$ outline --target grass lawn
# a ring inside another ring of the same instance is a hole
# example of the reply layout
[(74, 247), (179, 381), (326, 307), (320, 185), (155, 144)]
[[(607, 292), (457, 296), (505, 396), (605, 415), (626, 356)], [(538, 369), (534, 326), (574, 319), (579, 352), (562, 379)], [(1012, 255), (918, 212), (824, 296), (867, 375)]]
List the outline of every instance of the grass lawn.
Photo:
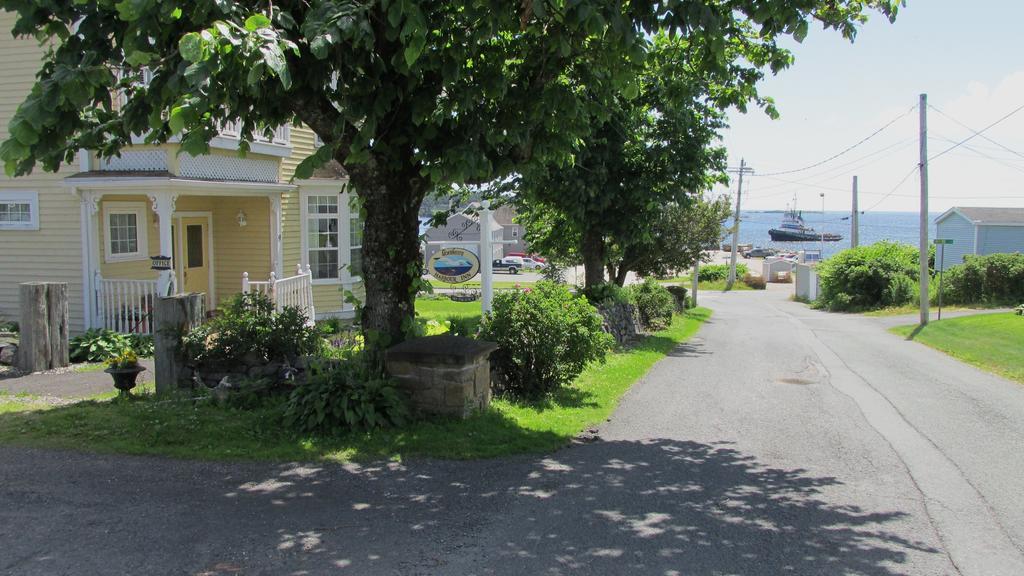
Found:
[[(298, 438), (282, 427), (280, 407), (244, 410), (215, 407), (204, 397), (193, 400), (156, 400), (147, 386), (137, 399), (127, 401), (113, 398), (113, 393), (71, 405), (55, 406), (25, 398), (0, 397), (0, 443), (39, 447), (133, 454), (151, 454), (185, 458), (237, 460), (360, 460), (422, 456), (455, 459), (487, 458), (513, 454), (545, 452), (560, 448), (589, 426), (603, 422), (615, 408), (620, 397), (659, 360), (680, 343), (690, 338), (710, 315), (709, 309), (697, 308), (675, 317), (672, 327), (647, 337), (634, 347), (611, 354), (605, 364), (591, 366), (570, 386), (541, 404), (519, 404), (496, 398), (489, 410), (464, 421), (437, 419), (420, 421), (402, 429), (353, 434), (329, 439)], [(421, 300), (416, 305), (422, 316), (442, 319), (454, 315), (479, 316), (479, 303), (458, 303), (442, 300)]]
[[(862, 313), (864, 316), (877, 317), (883, 317), (918, 314), (920, 310), (918, 305), (914, 304), (899, 306), (866, 311)], [(944, 305), (942, 309), (945, 312), (980, 310), (995, 308), (1004, 308), (1008, 306), (1004, 305), (996, 305), (973, 304), (968, 306), (950, 305)], [(930, 306), (930, 311), (934, 313), (938, 308), (933, 302)]]
[(912, 325), (893, 328), (892, 332), (920, 342), (987, 371), (1024, 383), (1024, 319), (1012, 313), (996, 313), (960, 317), (931, 322), (914, 335), (918, 325)]

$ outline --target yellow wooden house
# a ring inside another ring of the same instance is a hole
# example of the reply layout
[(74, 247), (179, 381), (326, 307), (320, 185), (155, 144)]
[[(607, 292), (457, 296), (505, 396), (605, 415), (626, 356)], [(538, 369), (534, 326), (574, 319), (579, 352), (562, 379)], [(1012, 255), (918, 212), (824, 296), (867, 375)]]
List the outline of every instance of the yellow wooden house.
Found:
[[(238, 156), (239, 138), (234, 126), (226, 126), (211, 143), (209, 155), (179, 154), (176, 143), (154, 146), (140, 143), (107, 160), (83, 150), (76, 164), (64, 165), (57, 174), (40, 171), (15, 179), (0, 176), (0, 321), (19, 318), (18, 284), (31, 281), (67, 282), (72, 334), (91, 328), (108, 328), (128, 332), (149, 332), (153, 298), (160, 293), (203, 292), (210, 310), (233, 295), (246, 290), (267, 292), (279, 306), (297, 305), (313, 317), (351, 316), (355, 310), (344, 299), (346, 289), (360, 293), (361, 229), (357, 211), (351, 209), (346, 177), (339, 167), (321, 169), (310, 180), (292, 180), (296, 165), (315, 150), (314, 133), (303, 126), (282, 126), (271, 138), (254, 142), (245, 158)], [(31, 88), (42, 59), (42, 49), (34, 39), (16, 39), (0, 33), (0, 142), (7, 137), (6, 127)], [(159, 273), (151, 269), (151, 256), (171, 256), (173, 270)], [(15, 20), (12, 14), (0, 10), (0, 30), (10, 31)]]

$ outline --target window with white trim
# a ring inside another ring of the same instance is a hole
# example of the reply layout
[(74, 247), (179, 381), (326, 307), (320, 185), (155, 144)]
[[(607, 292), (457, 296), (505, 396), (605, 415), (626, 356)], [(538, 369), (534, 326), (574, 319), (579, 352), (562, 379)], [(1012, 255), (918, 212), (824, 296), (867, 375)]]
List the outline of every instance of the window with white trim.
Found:
[(337, 195), (311, 195), (306, 197), (306, 223), (308, 262), (314, 280), (339, 278), (339, 232), (340, 222), (339, 199)]
[(360, 216), (360, 209), (357, 202), (354, 202), (351, 207), (350, 217), (349, 268), (350, 276), (354, 278), (362, 278), (362, 255), (363, 233), (363, 222)]
[(38, 202), (38, 193), (26, 191), (0, 191), (0, 230), (39, 230)]
[(103, 211), (104, 231), (107, 262), (142, 260), (148, 258), (146, 207), (145, 203), (124, 203), (114, 202), (104, 204)]

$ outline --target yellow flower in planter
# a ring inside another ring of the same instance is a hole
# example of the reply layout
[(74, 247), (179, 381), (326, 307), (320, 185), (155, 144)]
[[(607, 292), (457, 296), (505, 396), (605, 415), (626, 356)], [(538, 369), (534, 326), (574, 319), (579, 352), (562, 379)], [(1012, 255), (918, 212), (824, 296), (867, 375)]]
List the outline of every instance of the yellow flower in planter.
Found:
[(123, 369), (132, 368), (138, 365), (138, 358), (134, 350), (125, 348), (120, 354), (111, 357), (106, 362), (109, 368), (114, 369)]

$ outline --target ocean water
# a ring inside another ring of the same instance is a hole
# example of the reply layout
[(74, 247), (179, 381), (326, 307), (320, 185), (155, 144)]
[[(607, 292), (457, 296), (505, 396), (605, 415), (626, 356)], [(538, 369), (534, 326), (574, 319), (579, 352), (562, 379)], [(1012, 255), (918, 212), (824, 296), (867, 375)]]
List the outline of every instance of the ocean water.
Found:
[[(915, 212), (866, 212), (859, 216), (859, 244), (864, 245), (883, 240), (895, 241), (917, 245), (919, 241), (919, 214)], [(742, 211), (741, 216), (739, 243), (791, 251), (797, 251), (805, 249), (818, 249), (822, 247), (821, 241), (799, 242), (775, 242), (770, 239), (769, 229), (780, 227), (783, 215), (781, 211)], [(824, 258), (850, 247), (851, 224), (848, 218), (849, 212), (805, 212), (803, 216), (805, 224), (818, 232), (835, 233), (843, 236), (842, 241), (824, 242)], [(929, 217), (929, 240), (935, 237), (934, 219), (942, 213), (931, 213)], [(723, 242), (731, 242), (732, 236), (728, 234)], [(726, 223), (731, 226), (732, 220)]]

